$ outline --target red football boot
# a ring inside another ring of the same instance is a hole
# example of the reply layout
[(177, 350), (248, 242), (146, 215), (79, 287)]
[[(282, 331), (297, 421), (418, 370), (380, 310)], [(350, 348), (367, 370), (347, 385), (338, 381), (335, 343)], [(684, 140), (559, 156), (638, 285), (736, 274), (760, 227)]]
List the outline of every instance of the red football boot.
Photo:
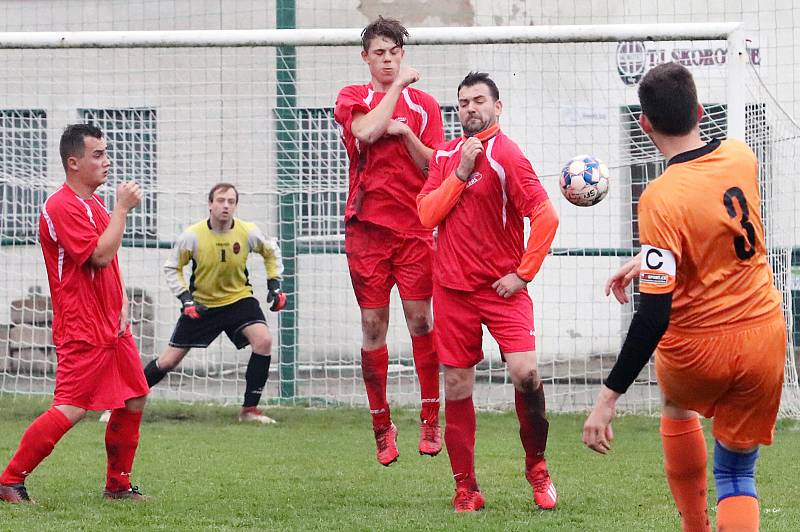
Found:
[(378, 461), (384, 466), (388, 466), (397, 460), (399, 453), (396, 442), (398, 431), (394, 424), (390, 422), (390, 425), (374, 431), (376, 443), (376, 453)]
[(28, 494), (24, 484), (13, 484), (15, 485), (0, 484), (0, 500), (11, 504), (28, 503), (32, 502)]
[(137, 486), (133, 486), (126, 490), (115, 491), (105, 490), (104, 489), (103, 496), (106, 500), (128, 500), (136, 502), (143, 502), (147, 500), (147, 497), (143, 495)]
[(465, 485), (456, 486), (456, 491), (452, 500), (452, 504), (456, 512), (460, 513), (467, 512), (473, 512), (481, 510), (485, 504), (485, 500), (480, 491)]
[(526, 477), (533, 489), (533, 495), (534, 501), (539, 508), (544, 509), (554, 509), (557, 503), (557, 495), (555, 487), (549, 474), (545, 460), (542, 460), (531, 467), (526, 473)]
[(434, 423), (422, 422), (420, 425), (420, 434), (419, 445), (418, 447), (420, 455), (424, 455), (435, 456), (439, 454), (442, 448), (441, 429), (438, 423)]

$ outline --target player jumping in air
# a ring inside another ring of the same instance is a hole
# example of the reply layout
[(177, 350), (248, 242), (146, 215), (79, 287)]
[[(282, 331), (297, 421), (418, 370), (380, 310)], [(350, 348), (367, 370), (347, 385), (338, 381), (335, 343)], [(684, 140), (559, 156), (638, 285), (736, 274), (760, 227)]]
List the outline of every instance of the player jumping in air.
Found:
[(760, 444), (770, 445), (781, 396), (786, 336), (779, 292), (773, 287), (772, 272), (766, 258), (756, 155), (742, 142), (734, 139), (702, 141), (698, 123), (702, 113), (690, 71), (675, 62), (655, 67), (644, 76), (638, 90), (642, 111), (640, 125), (668, 161), (666, 171), (646, 187), (639, 204), (641, 254), (621, 268), (607, 283), (606, 292), (612, 291), (620, 302), (628, 302), (625, 288), (634, 276), (639, 276), (641, 300), (616, 363), (606, 379), (582, 433), (585, 445), (600, 453), (608, 453), (613, 435), (611, 424), (617, 398), (627, 390), (656, 349), (655, 367), (663, 403), (660, 428), (667, 480), (678, 509), (684, 531), (710, 531), (707, 507), (706, 446), (698, 413), (713, 418), (714, 453), (713, 472), (716, 484), (718, 531), (756, 531), (759, 526), (759, 504), (756, 495), (755, 468)]
[(392, 422), (386, 391), (389, 355), (386, 344), (391, 287), (397, 284), (412, 343), (413, 356), (421, 390), (421, 401), (419, 453), (436, 456), (442, 448), (439, 421), (439, 362), (433, 345), (431, 303), (431, 267), (432, 231), (419, 223), (414, 199), (425, 181), (427, 165), (434, 147), (444, 140), (440, 108), (432, 96), (410, 86), (419, 79), (418, 71), (401, 65), (407, 31), (398, 21), (380, 17), (362, 31), (362, 58), (369, 68), (371, 79), (369, 84), (345, 86), (336, 97), (335, 115), (349, 158), (349, 189), (345, 217), (346, 224), (345, 247), (353, 287), (361, 312), (362, 335), (361, 365), (368, 398), (379, 463), (388, 466), (398, 458), (397, 429)]

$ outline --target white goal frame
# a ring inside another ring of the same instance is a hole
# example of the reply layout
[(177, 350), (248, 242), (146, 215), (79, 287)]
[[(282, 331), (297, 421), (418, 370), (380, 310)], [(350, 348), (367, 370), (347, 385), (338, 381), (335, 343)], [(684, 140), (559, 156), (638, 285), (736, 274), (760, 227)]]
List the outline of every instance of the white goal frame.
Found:
[[(444, 27), (408, 28), (410, 36), (406, 45), (478, 45), (507, 44), (609, 43), (629, 41), (657, 42), (662, 41), (726, 41), (728, 54), (725, 64), (727, 136), (745, 140), (746, 124), (746, 93), (742, 89), (747, 78), (748, 49), (744, 26), (738, 22), (717, 22), (711, 23), (626, 24), (537, 26), (467, 27)], [(321, 29), (210, 30), (196, 31), (93, 31), (71, 32), (0, 32), (0, 50), (62, 49), (208, 48), (223, 48), (360, 47), (362, 28), (329, 28)]]

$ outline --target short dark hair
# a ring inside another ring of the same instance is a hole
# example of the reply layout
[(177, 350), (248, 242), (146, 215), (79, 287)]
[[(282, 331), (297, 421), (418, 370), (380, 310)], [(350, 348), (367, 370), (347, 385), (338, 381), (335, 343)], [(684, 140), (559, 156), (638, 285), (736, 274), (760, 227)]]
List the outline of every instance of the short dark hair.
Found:
[(209, 192), (208, 199), (209, 203), (213, 203), (215, 192), (224, 192), (230, 189), (233, 189), (236, 195), (236, 204), (238, 204), (239, 195), (238, 191), (234, 185), (230, 183), (226, 182), (221, 182), (214, 185)]
[(641, 81), (638, 88), (638, 95), (641, 106), (642, 113), (646, 115), (653, 127), (657, 132), (669, 135), (684, 135), (688, 133), (697, 125), (698, 119), (697, 113), (698, 103), (696, 88), (691, 72), (682, 65), (673, 62), (659, 65), (648, 71)]
[(466, 77), (459, 83), (457, 90), (457, 94), (460, 93), (461, 87), (470, 87), (482, 83), (488, 87), (492, 96), (495, 101), (499, 100), (499, 91), (497, 86), (493, 80), (489, 77), (488, 73), (473, 71), (468, 73)]
[(396, 19), (388, 18), (384, 18), (379, 15), (377, 19), (364, 28), (361, 34), (363, 50), (368, 52), (371, 41), (375, 38), (380, 36), (388, 38), (401, 48), (404, 46), (405, 39), (409, 36), (407, 29)]
[(103, 134), (101, 129), (90, 124), (71, 124), (65, 128), (60, 139), (60, 154), (63, 167), (67, 171), (67, 162), (70, 157), (82, 157), (85, 149), (84, 137), (92, 137), (98, 139), (103, 138)]

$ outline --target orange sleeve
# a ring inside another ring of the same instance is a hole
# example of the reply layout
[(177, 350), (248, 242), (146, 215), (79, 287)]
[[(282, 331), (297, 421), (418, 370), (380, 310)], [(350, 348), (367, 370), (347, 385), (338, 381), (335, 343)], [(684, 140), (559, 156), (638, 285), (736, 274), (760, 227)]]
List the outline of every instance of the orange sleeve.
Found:
[(466, 186), (466, 183), (457, 177), (454, 171), (443, 181), (439, 187), (427, 193), (421, 193), (417, 196), (416, 201), (420, 220), (423, 226), (429, 229), (436, 227), (448, 214), (458, 201), (462, 193)]
[(516, 272), (519, 277), (527, 282), (532, 280), (539, 270), (549, 250), (556, 233), (559, 222), (557, 214), (550, 200), (544, 200), (535, 206), (529, 216), (531, 229), (526, 249), (522, 257), (520, 265)]

